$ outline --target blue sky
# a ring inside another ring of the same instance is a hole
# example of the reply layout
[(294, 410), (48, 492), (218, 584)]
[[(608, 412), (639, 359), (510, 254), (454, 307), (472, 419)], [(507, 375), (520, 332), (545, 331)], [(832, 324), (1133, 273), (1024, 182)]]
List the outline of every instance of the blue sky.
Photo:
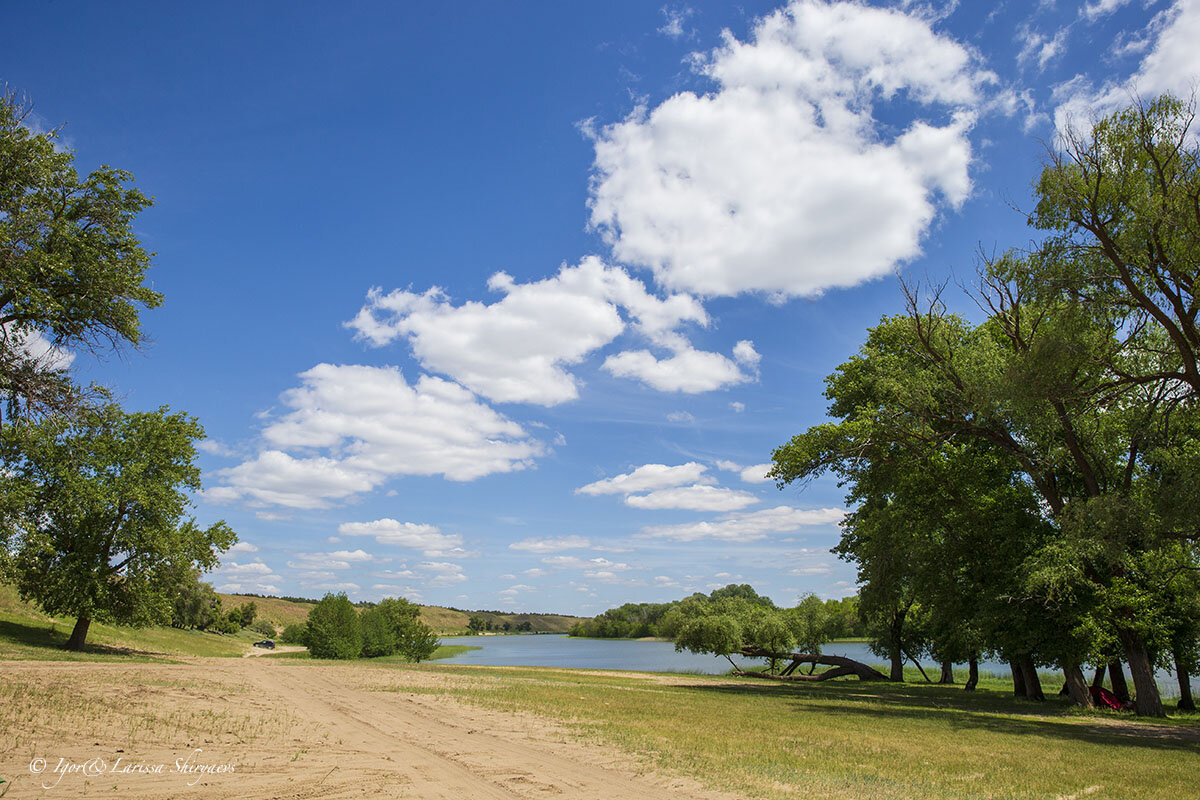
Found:
[[(0, 78), (36, 102), (32, 124), (62, 129), (83, 170), (105, 162), (130, 171), (156, 204), (137, 220), (138, 234), (156, 256), (148, 280), (167, 301), (142, 317), (151, 341), (142, 351), (73, 362), (80, 379), (110, 384), (128, 407), (186, 409), (206, 425), (199, 520), (227, 519), (242, 540), (211, 579), (222, 589), (313, 596), (342, 589), (358, 600), (397, 594), (440, 605), (592, 614), (625, 601), (661, 601), (744, 581), (784, 604), (809, 591), (828, 598), (853, 593), (854, 569), (832, 557), (843, 494), (830, 480), (780, 491), (760, 476), (773, 448), (825, 417), (822, 379), (860, 345), (867, 327), (902, 308), (896, 274), (938, 282), (972, 277), (976, 253), (1027, 244), (1031, 184), (1057, 131), (1123, 105), (1133, 93), (1190, 92), (1200, 74), (1200, 1), (796, 3), (763, 3), (311, 4), (22, 3), (6, 10), (13, 36), (0, 57)], [(968, 315), (974, 308), (954, 292), (950, 302)]]

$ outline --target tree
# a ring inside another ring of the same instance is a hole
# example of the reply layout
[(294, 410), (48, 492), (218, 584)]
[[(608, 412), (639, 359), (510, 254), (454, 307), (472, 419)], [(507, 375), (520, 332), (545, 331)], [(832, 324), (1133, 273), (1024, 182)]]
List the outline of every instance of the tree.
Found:
[(325, 595), (314, 607), (309, 614), (305, 639), (312, 658), (333, 659), (355, 659), (360, 657), (363, 647), (363, 636), (358, 612), (345, 593)]
[(0, 95), (0, 388), (9, 418), (70, 410), (81, 396), (67, 377), (60, 348), (80, 348), (94, 352), (143, 341), (138, 309), (160, 306), (162, 295), (141, 284), (151, 259), (133, 232), (134, 218), (152, 202), (133, 186), (129, 173), (104, 165), (81, 179), (74, 167), (74, 153), (59, 148), (57, 131), (36, 134), (22, 123), (31, 106), (10, 90)]
[(1053, 234), (1046, 246), (1065, 256), (1042, 265), (1043, 285), (1055, 292), (1065, 291), (1108, 314), (1133, 320), (1150, 320), (1165, 333), (1165, 344), (1177, 352), (1178, 361), (1165, 370), (1131, 370), (1116, 376), (1121, 382), (1179, 381), (1200, 395), (1200, 298), (1196, 291), (1196, 266), (1200, 261), (1200, 141), (1195, 134), (1195, 104), (1167, 95), (1148, 101), (1140, 101), (1096, 123), (1089, 131), (1067, 130), (1060, 150), (1053, 150), (1037, 184), (1038, 203), (1029, 223)]
[(470, 615), (468, 622), (468, 629), (472, 635), (476, 635), (487, 629), (488, 625), (488, 621), (480, 615)]
[(440, 644), (438, 637), (420, 618), (420, 607), (403, 598), (385, 598), (363, 613), (361, 618), (363, 635), (362, 655), (369, 658), (399, 653), (411, 661), (418, 662), (428, 658)]
[(182, 575), (173, 582), (173, 587), (170, 592), (174, 599), (174, 604), (171, 625), (177, 628), (205, 630), (221, 616), (221, 601), (211, 585), (200, 580), (201, 571), (195, 568), (191, 568), (184, 571)]
[(53, 416), (35, 424), (8, 424), (0, 433), (0, 453), (7, 468), (0, 472), (0, 523), (13, 550), (12, 564), (21, 597), (37, 602), (49, 615), (71, 615), (78, 619), (66, 647), (82, 649), (92, 619), (136, 626), (171, 621), (174, 583), (182, 569), (209, 570), (218, 564), (218, 555), (236, 542), (236, 534), (221, 521), (205, 529), (184, 516), (190, 507), (189, 493), (201, 488), (193, 442), (204, 435), (198, 421), (183, 413), (170, 413), (165, 407), (153, 412), (126, 413), (114, 403), (85, 411), (73, 420)]

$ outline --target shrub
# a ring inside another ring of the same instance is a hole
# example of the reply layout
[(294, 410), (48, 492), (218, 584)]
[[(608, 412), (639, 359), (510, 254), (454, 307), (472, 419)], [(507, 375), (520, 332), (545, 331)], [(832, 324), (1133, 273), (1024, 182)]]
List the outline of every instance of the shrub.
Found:
[(269, 638), (274, 638), (276, 634), (276, 628), (274, 624), (266, 620), (258, 620), (248, 627), (248, 628)]
[(345, 593), (325, 595), (310, 612), (307, 624), (306, 639), (310, 654), (313, 658), (338, 659), (354, 659), (360, 656), (362, 649), (362, 633), (358, 613)]
[(306, 644), (307, 625), (303, 623), (292, 623), (284, 628), (283, 632), (278, 637), (281, 642), (287, 644), (297, 644), (302, 645)]

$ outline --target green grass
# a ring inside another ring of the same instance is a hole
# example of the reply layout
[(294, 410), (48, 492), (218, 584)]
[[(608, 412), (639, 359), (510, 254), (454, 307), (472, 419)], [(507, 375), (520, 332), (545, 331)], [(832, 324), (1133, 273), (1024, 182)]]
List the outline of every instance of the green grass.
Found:
[(871, 683), (847, 680), (801, 685), (714, 676), (672, 677), (546, 669), (431, 665), (411, 668), (468, 677), (428, 690), (502, 712), (530, 712), (563, 722), (586, 739), (644, 756), (649, 766), (689, 775), (712, 787), (748, 798), (916, 798), (937, 800), (1084, 797), (1129, 800), (1193, 797), (1200, 764), (1200, 715), (1179, 715), (1166, 725), (1141, 722), (1126, 714), (1076, 711), (1057, 697), (1042, 705), (1013, 699), (1007, 682), (986, 678), (976, 693), (938, 685)]
[(34, 607), (21, 601), (12, 586), (0, 584), (0, 659), (92, 661), (101, 660), (169, 660), (169, 656), (184, 655), (229, 657), (242, 655), (248, 648), (248, 643), (262, 636), (247, 630), (233, 636), (223, 636), (212, 633), (158, 627), (138, 629), (93, 622), (90, 627), (85, 648), (82, 652), (66, 651), (64, 647), (74, 625), (74, 619), (57, 619), (43, 614)]

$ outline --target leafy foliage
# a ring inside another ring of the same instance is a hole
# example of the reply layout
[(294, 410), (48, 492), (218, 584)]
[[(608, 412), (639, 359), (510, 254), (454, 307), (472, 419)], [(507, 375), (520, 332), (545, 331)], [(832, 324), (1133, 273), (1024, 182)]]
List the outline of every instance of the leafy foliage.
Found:
[(236, 535), (221, 521), (204, 530), (185, 515), (190, 506), (189, 493), (200, 488), (193, 441), (204, 436), (200, 425), (188, 415), (167, 411), (127, 413), (114, 404), (84, 411), (74, 420), (53, 416), (35, 424), (9, 424), (0, 433), (0, 456), (9, 467), (0, 474), (0, 522), (13, 553), (11, 565), (21, 597), (36, 601), (48, 614), (76, 616), (80, 621), (70, 646), (81, 647), (91, 619), (134, 625), (171, 622), (178, 577), (186, 569), (208, 570), (217, 565), (217, 554), (236, 542)]
[(0, 390), (6, 401), (8, 418), (73, 409), (80, 396), (51, 348), (82, 348), (95, 351), (142, 342), (138, 307), (153, 308), (161, 304), (162, 296), (141, 284), (151, 259), (133, 232), (135, 217), (152, 202), (132, 185), (129, 173), (105, 165), (83, 178), (74, 169), (74, 153), (59, 148), (57, 132), (35, 133), (22, 123), (29, 107), (12, 91), (0, 95)]

